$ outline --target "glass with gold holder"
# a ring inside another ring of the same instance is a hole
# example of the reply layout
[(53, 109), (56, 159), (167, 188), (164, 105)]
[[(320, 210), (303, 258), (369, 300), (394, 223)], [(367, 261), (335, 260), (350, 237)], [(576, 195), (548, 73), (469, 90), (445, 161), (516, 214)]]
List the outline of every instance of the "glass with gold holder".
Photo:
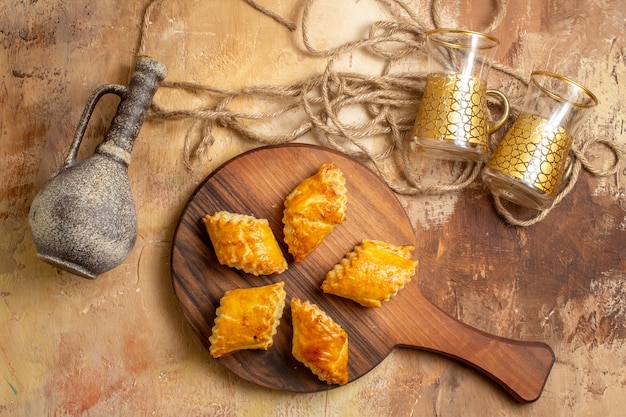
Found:
[(534, 71), (531, 75), (529, 85), (522, 106), (522, 111), (510, 129), (493, 152), (481, 174), (483, 180), (495, 196), (503, 198), (524, 207), (541, 210), (551, 206), (563, 181), (565, 171), (569, 165), (568, 156), (573, 140), (573, 135), (590, 109), (598, 104), (596, 96), (582, 85), (566, 77), (546, 71)]
[[(438, 29), (427, 32), (427, 45), (429, 70), (423, 95), (417, 110), (412, 136), (418, 152), (424, 152), (428, 155), (445, 159), (471, 161), (486, 161), (488, 154), (488, 139), (490, 134), (503, 126), (509, 115), (509, 104), (505, 95), (500, 91), (487, 88), (487, 78), (499, 44), (498, 38), (477, 32), (454, 29)], [(488, 95), (495, 96), (501, 102), (503, 111), (499, 119), (490, 121), (487, 100)]]

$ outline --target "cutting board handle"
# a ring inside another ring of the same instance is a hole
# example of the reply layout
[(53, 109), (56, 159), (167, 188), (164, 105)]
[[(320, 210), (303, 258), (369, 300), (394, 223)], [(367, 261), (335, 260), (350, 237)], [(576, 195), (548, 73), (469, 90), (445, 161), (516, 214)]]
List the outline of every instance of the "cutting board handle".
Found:
[(419, 319), (397, 320), (400, 325), (397, 330), (401, 334), (402, 346), (421, 349), (439, 353), (470, 365), (494, 380), (520, 402), (531, 402), (537, 400), (540, 396), (555, 360), (553, 350), (545, 343), (514, 340), (500, 337), (478, 330), (455, 319), (430, 302), (425, 296), (418, 292), (420, 300), (416, 300), (417, 311), (411, 313), (420, 315)]

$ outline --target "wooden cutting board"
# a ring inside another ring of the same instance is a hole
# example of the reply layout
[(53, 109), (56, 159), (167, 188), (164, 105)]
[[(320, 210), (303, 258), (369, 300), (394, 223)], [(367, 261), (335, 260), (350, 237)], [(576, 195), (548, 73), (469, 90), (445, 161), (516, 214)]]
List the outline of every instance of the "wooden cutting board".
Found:
[[(509, 340), (488, 334), (466, 325), (449, 316), (423, 296), (419, 288), (419, 270), (410, 283), (380, 308), (365, 308), (349, 300), (323, 294), (319, 288), (326, 273), (363, 239), (377, 239), (400, 245), (415, 245), (415, 236), (409, 219), (393, 192), (365, 166), (341, 153), (313, 145), (290, 144), (259, 148), (237, 156), (213, 172), (194, 192), (184, 209), (174, 235), (171, 257), (173, 287), (186, 320), (206, 349), (220, 299), (228, 289), (259, 286), (284, 280), (288, 300), (272, 347), (266, 351), (241, 351), (217, 360), (236, 375), (265, 387), (295, 392), (314, 392), (334, 388), (321, 381), (291, 355), (292, 332), (289, 299), (295, 297), (317, 304), (347, 331), (349, 339), (349, 380), (353, 381), (374, 368), (397, 346), (409, 347), (441, 353), (470, 365), (494, 380), (522, 403), (538, 399), (555, 360), (550, 346), (540, 343)], [(220, 265), (217, 261), (201, 219), (204, 214), (225, 210), (267, 219), (279, 242), (283, 241), (282, 223), (283, 201), (292, 189), (304, 179), (314, 174), (323, 163), (331, 161), (344, 172), (348, 191), (347, 220), (336, 228), (306, 260), (296, 265), (282, 244), (290, 268), (280, 275), (257, 277)], [(413, 256), (419, 260), (419, 252)]]

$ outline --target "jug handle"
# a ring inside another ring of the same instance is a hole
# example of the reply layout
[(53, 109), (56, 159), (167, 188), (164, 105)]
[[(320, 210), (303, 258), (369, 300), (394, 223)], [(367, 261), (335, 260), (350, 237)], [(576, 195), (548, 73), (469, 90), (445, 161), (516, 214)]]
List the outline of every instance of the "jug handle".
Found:
[(70, 167), (76, 163), (77, 153), (81, 143), (91, 116), (99, 100), (106, 94), (115, 94), (123, 100), (127, 92), (127, 87), (122, 85), (114, 84), (106, 84), (95, 89), (89, 98), (86, 104), (76, 129), (70, 148), (63, 164), (59, 172)]

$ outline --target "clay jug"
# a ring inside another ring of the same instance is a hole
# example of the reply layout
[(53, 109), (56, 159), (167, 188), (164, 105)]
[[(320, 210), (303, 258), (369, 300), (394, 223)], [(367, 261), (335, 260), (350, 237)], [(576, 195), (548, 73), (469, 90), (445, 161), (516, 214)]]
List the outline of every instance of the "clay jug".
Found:
[[(155, 93), (168, 72), (165, 65), (155, 59), (142, 56), (137, 59), (135, 69), (128, 86), (113, 84), (102, 85), (93, 92), (86, 104), (64, 163), (33, 200), (29, 215), (31, 233), (40, 259), (77, 275), (92, 279), (122, 263), (127, 257), (135, 244), (137, 233), (137, 222), (136, 211), (128, 176), (128, 169), (132, 149)], [(107, 94), (115, 94), (121, 98), (105, 138), (96, 148), (94, 154), (77, 163), (77, 153), (90, 118), (99, 99)]]

